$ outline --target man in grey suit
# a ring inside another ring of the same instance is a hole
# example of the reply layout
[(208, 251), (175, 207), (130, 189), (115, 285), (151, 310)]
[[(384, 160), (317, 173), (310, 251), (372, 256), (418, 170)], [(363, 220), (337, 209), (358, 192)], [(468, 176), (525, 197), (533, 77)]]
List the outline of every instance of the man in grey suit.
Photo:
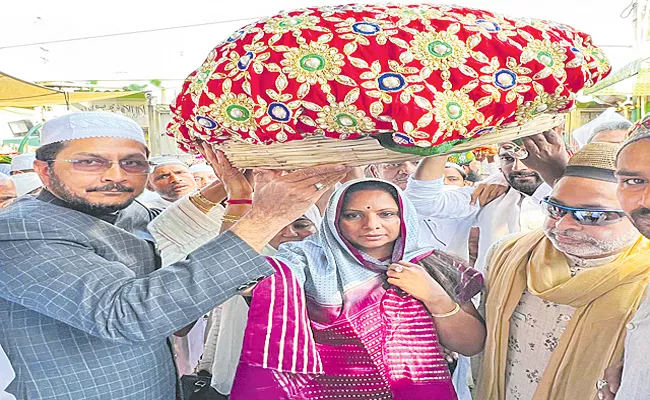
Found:
[[(151, 212), (134, 199), (144, 190), (150, 167), (144, 134), (138, 125), (127, 118), (107, 113), (75, 113), (47, 122), (43, 130), (35, 168), (46, 188), (37, 198), (25, 196), (0, 212), (0, 342), (16, 371), (16, 378), (7, 390), (19, 399), (104, 399), (171, 400), (177, 397), (177, 379), (168, 337), (241, 290), (245, 289), (273, 271), (258, 251), (285, 225), (302, 215), (321, 193), (345, 175), (348, 170), (340, 166), (324, 166), (296, 172), (274, 180), (254, 194), (252, 210), (228, 231), (193, 252), (185, 259), (163, 268), (146, 227), (152, 218)], [(208, 188), (199, 193), (204, 202), (219, 202)]]

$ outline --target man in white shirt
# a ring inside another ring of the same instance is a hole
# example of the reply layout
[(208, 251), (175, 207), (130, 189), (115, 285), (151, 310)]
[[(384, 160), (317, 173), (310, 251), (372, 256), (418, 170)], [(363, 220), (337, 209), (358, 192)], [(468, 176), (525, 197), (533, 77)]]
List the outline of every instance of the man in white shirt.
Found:
[(4, 391), (15, 378), (15, 373), (12, 367), (8, 358), (0, 346), (0, 400), (15, 400), (14, 396), (10, 394)]
[(151, 208), (165, 209), (179, 199), (197, 190), (197, 184), (187, 165), (179, 159), (171, 156), (161, 156), (150, 159), (155, 168), (150, 174), (147, 186), (148, 189), (157, 193), (161, 198), (145, 202), (146, 205)]
[[(650, 393), (650, 382), (647, 378), (647, 361), (650, 356), (650, 347), (648, 343), (648, 337), (650, 333), (650, 302), (647, 291), (644, 300), (639, 307), (634, 317), (626, 326), (626, 336), (623, 360), (620, 360), (606, 370), (604, 375), (605, 379), (598, 382), (598, 398), (606, 400), (638, 400), (647, 399)], [(618, 182), (617, 194), (622, 208), (642, 235), (650, 239), (650, 198), (649, 194), (650, 170), (650, 163), (647, 158), (650, 151), (650, 117), (646, 116), (643, 120), (630, 131), (630, 135), (619, 151), (617, 159), (617, 170), (616, 174)]]
[[(555, 132), (549, 131), (524, 141), (525, 148), (511, 142), (501, 143), (499, 153), (503, 177), (509, 186), (505, 194), (487, 204), (473, 205), (474, 187), (448, 188), (443, 186), (444, 157), (428, 158), (422, 161), (408, 183), (405, 193), (414, 204), (419, 214), (426, 221), (427, 228), (421, 235), (421, 240), (465, 258), (469, 257), (467, 244), (471, 227), (476, 226), (480, 228), (479, 246), (476, 267), (479, 271), (484, 272), (485, 254), (492, 244), (505, 235), (518, 232), (527, 232), (540, 227), (545, 217), (539, 204), (552, 190), (551, 186), (544, 182), (543, 178), (553, 182), (557, 172), (549, 171), (547, 166), (553, 166), (556, 170), (561, 169), (556, 165), (566, 165), (568, 157), (564, 144)], [(540, 165), (539, 172), (526, 166), (523, 162)]]
[[(187, 165), (178, 158), (170, 156), (158, 156), (150, 160), (154, 167), (149, 177), (148, 188), (158, 194), (160, 198), (145, 203), (148, 207), (163, 210), (181, 198), (197, 190), (197, 184)], [(174, 351), (178, 370), (180, 375), (190, 375), (197, 365), (203, 351), (204, 337), (207, 322), (205, 318), (200, 318), (189, 331), (182, 332), (184, 336), (180, 333), (173, 335)], [(167, 260), (162, 259), (163, 264), (168, 264)]]
[(189, 167), (189, 170), (193, 175), (197, 184), (199, 190), (205, 187), (218, 179), (213, 170), (208, 164), (204, 163), (198, 163), (200, 164), (195, 164)]

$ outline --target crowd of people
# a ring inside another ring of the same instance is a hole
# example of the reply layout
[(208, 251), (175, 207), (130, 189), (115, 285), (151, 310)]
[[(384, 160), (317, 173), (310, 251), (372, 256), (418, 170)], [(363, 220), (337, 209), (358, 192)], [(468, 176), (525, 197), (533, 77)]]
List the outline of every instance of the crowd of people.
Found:
[(45, 122), (37, 152), (16, 157), (0, 180), (0, 399), (187, 399), (419, 399), (504, 400), (647, 399), (650, 387), (642, 365), (650, 351), (644, 336), (650, 329), (650, 301), (646, 301), (650, 272), (650, 162), (650, 116), (634, 126), (628, 121), (603, 122), (592, 130), (582, 148), (569, 152), (563, 138), (563, 125), (521, 140), (498, 143), (494, 157), (470, 153), (427, 157), (418, 162), (385, 163), (356, 167), (326, 165), (293, 171), (242, 170), (232, 167), (224, 154), (200, 142), (201, 156), (190, 165), (175, 156), (150, 156), (143, 130), (132, 120), (110, 112), (73, 113)]

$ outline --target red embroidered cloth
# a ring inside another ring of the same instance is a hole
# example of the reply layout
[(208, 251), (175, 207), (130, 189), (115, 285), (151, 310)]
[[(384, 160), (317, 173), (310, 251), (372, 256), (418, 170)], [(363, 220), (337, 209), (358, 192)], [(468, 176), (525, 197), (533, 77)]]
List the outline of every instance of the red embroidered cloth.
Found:
[(184, 150), (190, 150), (196, 137), (216, 144), (235, 139), (255, 144), (268, 144), (302, 139), (307, 135), (318, 134), (337, 139), (354, 139), (364, 135), (392, 132), (393, 141), (399, 145), (425, 147), (454, 144), (472, 139), (499, 127), (520, 125), (543, 113), (565, 112), (573, 105), (576, 92), (597, 82), (609, 73), (610, 67), (603, 53), (592, 44), (589, 36), (570, 27), (548, 21), (515, 19), (481, 10), (439, 5), (345, 5), (334, 7), (306, 8), (279, 14), (242, 28), (214, 49), (200, 68), (188, 77), (172, 110), (174, 117), (167, 130)]

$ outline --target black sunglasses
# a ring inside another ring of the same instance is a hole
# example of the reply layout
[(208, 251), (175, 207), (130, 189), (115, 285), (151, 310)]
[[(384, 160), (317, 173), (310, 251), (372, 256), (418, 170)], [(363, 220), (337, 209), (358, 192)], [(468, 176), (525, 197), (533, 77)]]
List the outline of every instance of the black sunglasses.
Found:
[(579, 224), (587, 226), (601, 226), (614, 224), (620, 222), (625, 216), (625, 212), (621, 210), (595, 209), (574, 208), (555, 203), (547, 197), (542, 201), (545, 203), (544, 211), (547, 216), (554, 219), (559, 219), (570, 213), (573, 219), (577, 221)]

